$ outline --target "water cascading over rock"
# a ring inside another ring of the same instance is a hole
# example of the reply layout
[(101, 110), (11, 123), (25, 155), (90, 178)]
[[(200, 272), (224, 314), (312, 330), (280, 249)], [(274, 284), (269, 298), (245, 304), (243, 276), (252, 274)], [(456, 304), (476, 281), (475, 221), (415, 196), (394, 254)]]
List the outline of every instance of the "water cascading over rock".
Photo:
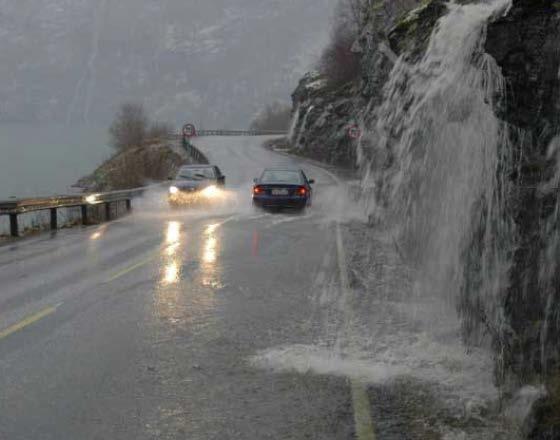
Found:
[[(360, 151), (369, 188), (375, 188), (369, 204), (372, 216), (389, 222), (407, 261), (417, 269), (421, 294), (439, 296), (456, 304), (461, 318), (464, 338), (468, 344), (488, 343), (494, 348), (496, 381), (506, 394), (523, 385), (545, 382), (550, 396), (536, 412), (547, 427), (533, 438), (555, 438), (553, 423), (542, 414), (558, 413), (560, 357), (560, 230), (558, 196), (560, 181), (560, 6), (555, 1), (498, 0), (464, 5), (449, 3), (441, 13), (441, 2), (433, 2), (412, 14), (389, 37), (400, 57), (387, 78), (380, 106), (363, 113), (363, 124), (371, 128)], [(438, 14), (442, 15), (427, 41), (420, 33)]]
[[(506, 0), (497, 0), (489, 3), (464, 5), (450, 4), (441, 9), (441, 3), (433, 3), (409, 19), (414, 20), (429, 12), (432, 23), (436, 12), (442, 15), (429, 39), (414, 38), (407, 42), (398, 31), (393, 36), (393, 47), (403, 50), (385, 85), (383, 102), (373, 113), (364, 115), (365, 124), (372, 127), (369, 136), (370, 143), (361, 155), (367, 162), (368, 179), (374, 181), (367, 186), (375, 188), (374, 201), (370, 203), (372, 216), (396, 225), (391, 231), (409, 263), (417, 269), (419, 294), (440, 297), (452, 304), (457, 304), (462, 314), (464, 333), (469, 340), (478, 342), (483, 335), (497, 337), (506, 325), (500, 298), (507, 283), (512, 251), (515, 247), (515, 226), (511, 220), (506, 193), (510, 190), (506, 177), (513, 165), (508, 126), (495, 115), (493, 98), (504, 94), (504, 80), (494, 59), (484, 52), (487, 23), (505, 13), (510, 2)], [(408, 34), (415, 23), (403, 23)], [(400, 36), (399, 44), (395, 44), (395, 35)]]
[[(362, 33), (355, 45), (361, 55), (362, 77), (359, 84), (348, 84), (336, 90), (319, 87), (315, 78), (303, 79), (293, 98), (302, 115), (313, 105), (300, 136), (302, 148), (309, 152), (322, 147), (316, 157), (335, 158), (338, 150), (357, 160), (363, 175), (363, 198), (375, 228), (384, 228), (394, 238), (395, 246), (405, 263), (414, 269), (416, 294), (439, 298), (457, 310), (466, 344), (488, 346), (494, 350), (496, 382), (506, 396), (525, 384), (546, 384), (549, 396), (540, 403), (537, 418), (548, 431), (535, 428), (531, 438), (552, 438), (560, 432), (560, 284), (560, 228), (558, 198), (560, 186), (560, 3), (556, 0), (430, 0), (400, 19), (390, 31), (383, 1), (373, 1)], [(343, 133), (349, 123), (358, 123), (364, 130), (358, 145), (350, 145)]]
[(422, 294), (439, 296), (458, 305), (466, 341), (473, 344), (489, 340), (495, 349), (497, 382), (514, 386), (540, 381), (559, 366), (559, 325), (558, 214), (557, 197), (559, 172), (558, 159), (560, 116), (559, 41), (560, 9), (555, 1), (494, 0), (467, 4), (432, 1), (403, 19), (389, 36), (390, 46), (400, 56), (388, 75), (379, 104), (370, 105), (361, 114), (362, 124), (369, 129), (362, 142), (359, 154), (367, 183), (370, 214), (391, 224), (400, 249), (419, 274)]

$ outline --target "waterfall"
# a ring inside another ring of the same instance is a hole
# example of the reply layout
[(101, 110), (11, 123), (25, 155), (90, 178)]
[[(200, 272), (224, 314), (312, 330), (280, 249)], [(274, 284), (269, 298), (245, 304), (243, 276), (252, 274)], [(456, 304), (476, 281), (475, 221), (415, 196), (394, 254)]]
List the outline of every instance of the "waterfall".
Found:
[[(412, 65), (404, 55), (397, 61), (385, 87), (383, 103), (369, 115), (371, 131), (368, 136), (375, 140), (364, 166), (368, 171), (364, 180), (364, 188), (373, 188), (375, 204), (370, 204), (370, 215), (385, 220), (405, 262), (415, 269), (418, 294), (441, 297), (446, 304), (459, 306), (464, 315), (464, 330), (471, 333), (473, 321), (478, 320), (490, 327), (502, 325), (502, 315), (497, 298), (507, 282), (507, 273), (515, 232), (506, 214), (505, 193), (508, 189), (505, 177), (511, 160), (508, 127), (496, 117), (493, 106), (494, 98), (504, 92), (504, 81), (494, 60), (484, 52), (487, 22), (493, 17), (506, 12), (512, 0), (493, 0), (482, 3), (462, 5), (452, 2), (446, 15), (442, 17), (432, 34), (425, 54), (421, 60)], [(471, 316), (473, 307), (480, 311), (480, 316)]]
[(300, 110), (300, 103), (298, 103), (291, 121), (288, 133), (288, 139), (291, 143), (292, 142), (294, 137), (297, 124), (299, 122)]
[(313, 110), (314, 106), (311, 105), (307, 110), (303, 118), (301, 125), (297, 131), (298, 132), (296, 140), (294, 144), (295, 147), (298, 148), (300, 144), (301, 140), (302, 134), (305, 130), (307, 126), (307, 120), (311, 111)]

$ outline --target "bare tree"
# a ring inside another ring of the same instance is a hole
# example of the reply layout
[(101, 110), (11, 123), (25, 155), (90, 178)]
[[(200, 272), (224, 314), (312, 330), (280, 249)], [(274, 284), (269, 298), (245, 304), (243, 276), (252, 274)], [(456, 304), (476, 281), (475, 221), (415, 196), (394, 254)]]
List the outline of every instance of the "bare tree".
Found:
[(359, 54), (353, 52), (354, 43), (358, 40), (368, 23), (372, 21), (381, 33), (387, 32), (402, 15), (421, 4), (422, 0), (340, 0), (336, 9), (330, 43), (324, 51), (320, 61), (319, 68), (332, 85), (336, 86), (348, 83), (359, 78), (361, 73), (361, 62)]
[(361, 72), (360, 59), (359, 55), (353, 52), (352, 48), (358, 36), (357, 28), (352, 25), (346, 26), (341, 22), (334, 27), (331, 37), (331, 41), (324, 51), (321, 57), (319, 67), (321, 71), (334, 86), (350, 82), (358, 78)]
[(128, 102), (122, 105), (117, 113), (113, 122), (110, 127), (109, 131), (111, 144), (116, 150), (124, 150), (137, 147), (141, 147), (145, 144), (149, 121), (144, 108), (142, 104)]
[(255, 117), (251, 124), (250, 128), (253, 130), (262, 130), (279, 131), (288, 129), (291, 119), (291, 107), (277, 102), (269, 105)]
[(171, 135), (175, 132), (175, 128), (172, 124), (161, 122), (152, 122), (147, 132), (146, 136), (147, 142), (151, 143), (155, 143), (165, 141)]

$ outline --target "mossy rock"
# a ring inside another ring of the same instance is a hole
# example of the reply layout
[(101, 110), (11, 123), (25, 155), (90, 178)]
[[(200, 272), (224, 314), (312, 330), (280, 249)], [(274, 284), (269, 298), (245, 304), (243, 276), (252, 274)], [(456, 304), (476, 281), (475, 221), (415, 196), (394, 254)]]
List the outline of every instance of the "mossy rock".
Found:
[(556, 371), (547, 381), (547, 395), (534, 404), (529, 421), (528, 433), (527, 438), (530, 440), (555, 440), (560, 439), (560, 371)]
[(399, 55), (405, 54), (408, 59), (412, 61), (416, 61), (421, 58), (424, 54), (435, 26), (440, 18), (448, 11), (447, 0), (429, 0), (420, 7), (410, 12), (401, 19), (389, 33), (389, 41), (392, 50)]

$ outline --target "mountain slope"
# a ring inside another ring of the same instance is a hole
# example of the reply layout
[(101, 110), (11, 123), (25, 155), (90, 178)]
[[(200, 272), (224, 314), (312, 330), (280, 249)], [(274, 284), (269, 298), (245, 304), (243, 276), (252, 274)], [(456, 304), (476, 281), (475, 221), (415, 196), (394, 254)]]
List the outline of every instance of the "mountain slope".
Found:
[(106, 122), (120, 102), (127, 99), (143, 100), (159, 118), (182, 122), (185, 118), (209, 126), (245, 126), (253, 113), (261, 106), (274, 99), (285, 99), (301, 74), (318, 55), (326, 38), (327, 24), (335, 0), (240, 0), (233, 2), (222, 0), (165, 1), (141, 0), (26, 0), (20, 1), (0, 0), (0, 51), (3, 61), (0, 66), (0, 121), (31, 121)]

